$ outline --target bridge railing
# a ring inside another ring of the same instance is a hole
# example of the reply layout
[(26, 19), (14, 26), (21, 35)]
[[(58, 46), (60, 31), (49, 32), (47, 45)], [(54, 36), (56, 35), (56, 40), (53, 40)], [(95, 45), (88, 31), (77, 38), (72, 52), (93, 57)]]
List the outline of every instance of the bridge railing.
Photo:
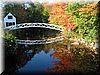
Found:
[(64, 27), (58, 26), (53, 24), (41, 23), (20, 23), (22, 24), (17, 24), (17, 26), (15, 27), (8, 28), (12, 30), (17, 29), (24, 28), (35, 27), (46, 28), (53, 29), (61, 31), (65, 30), (64, 29)]

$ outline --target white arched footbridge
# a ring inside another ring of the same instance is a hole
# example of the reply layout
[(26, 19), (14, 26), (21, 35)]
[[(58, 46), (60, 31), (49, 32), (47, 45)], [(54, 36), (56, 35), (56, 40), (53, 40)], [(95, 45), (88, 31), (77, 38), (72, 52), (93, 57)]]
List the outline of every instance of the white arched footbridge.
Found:
[(28, 28), (33, 28), (31, 27), (37, 28), (35, 27), (40, 28), (45, 28), (57, 30), (61, 31), (65, 30), (63, 29), (65, 28), (57, 25), (45, 23), (20, 23), (22, 24), (18, 24), (15, 26), (10, 26), (4, 29), (15, 30), (15, 29)]
[[(11, 30), (23, 29), (32, 28), (46, 28), (56, 30), (63, 32), (64, 31), (64, 27), (59, 26), (57, 25), (45, 23), (20, 23), (22, 24), (17, 24), (14, 26), (9, 26), (4, 29)], [(58, 37), (57, 37), (50, 39), (36, 40), (26, 40), (28, 39), (24, 40), (19, 40), (21, 39), (17, 40), (16, 39), (16, 44), (20, 44), (29, 45), (33, 45), (37, 44), (35, 45), (40, 44), (47, 44), (59, 41), (63, 40), (65, 38), (62, 36)]]

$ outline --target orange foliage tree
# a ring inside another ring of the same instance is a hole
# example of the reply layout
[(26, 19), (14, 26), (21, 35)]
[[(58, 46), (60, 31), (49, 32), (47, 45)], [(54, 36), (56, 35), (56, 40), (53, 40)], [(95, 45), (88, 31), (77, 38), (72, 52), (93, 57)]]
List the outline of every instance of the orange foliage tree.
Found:
[(66, 15), (65, 11), (66, 5), (66, 3), (61, 2), (57, 2), (59, 3), (47, 4), (45, 6), (49, 12), (49, 20), (48, 18), (49, 23), (51, 23), (56, 24), (61, 26), (66, 27), (67, 31), (69, 28), (74, 29), (74, 25), (73, 22), (71, 22), (68, 20), (70, 16)]

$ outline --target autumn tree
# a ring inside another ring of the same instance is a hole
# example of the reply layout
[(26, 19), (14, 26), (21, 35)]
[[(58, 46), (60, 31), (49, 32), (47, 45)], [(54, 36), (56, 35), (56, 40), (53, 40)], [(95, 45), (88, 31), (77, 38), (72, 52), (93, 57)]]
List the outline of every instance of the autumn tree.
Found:
[(49, 17), (48, 21), (50, 22), (48, 23), (51, 23), (65, 27), (66, 27), (67, 31), (69, 28), (74, 29), (73, 25), (75, 25), (70, 21), (68, 20), (70, 16), (68, 14), (67, 16), (65, 10), (66, 4), (67, 3), (57, 2), (59, 3), (47, 4), (47, 6), (46, 6), (49, 12), (50, 17)]
[[(49, 21), (49, 23), (53, 23), (58, 25), (64, 26), (64, 19), (66, 18), (65, 11), (64, 11), (64, 6), (66, 5), (64, 3), (55, 3), (55, 4), (50, 4), (47, 6), (50, 7), (48, 8), (49, 9), (49, 15), (51, 16), (49, 17), (48, 21)], [(50, 8), (50, 9), (49, 8)]]

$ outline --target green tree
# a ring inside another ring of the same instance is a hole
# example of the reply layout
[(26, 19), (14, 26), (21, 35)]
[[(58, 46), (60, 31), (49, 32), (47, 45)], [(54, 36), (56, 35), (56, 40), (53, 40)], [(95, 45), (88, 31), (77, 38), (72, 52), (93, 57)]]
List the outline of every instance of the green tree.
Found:
[(95, 14), (96, 8), (96, 4), (92, 3), (78, 4), (80, 3), (76, 3), (72, 4), (68, 4), (66, 8), (66, 12), (67, 16), (69, 14), (73, 17), (69, 17), (71, 18), (68, 20), (73, 19), (73, 20), (76, 25), (76, 29), (75, 27), (74, 32), (77, 32), (75, 33), (79, 34), (80, 37), (83, 38), (88, 42), (90, 42), (96, 39), (97, 31), (97, 26), (96, 21), (97, 23), (96, 16), (96, 12)]
[(29, 21), (30, 22), (35, 22), (36, 23), (37, 22), (44, 23), (42, 22), (47, 23), (48, 21), (48, 16), (49, 18), (48, 11), (41, 5), (43, 4), (41, 4), (37, 2), (38, 3), (33, 3), (35, 4), (31, 3), (29, 5), (30, 7), (26, 10), (27, 12), (27, 18)]

